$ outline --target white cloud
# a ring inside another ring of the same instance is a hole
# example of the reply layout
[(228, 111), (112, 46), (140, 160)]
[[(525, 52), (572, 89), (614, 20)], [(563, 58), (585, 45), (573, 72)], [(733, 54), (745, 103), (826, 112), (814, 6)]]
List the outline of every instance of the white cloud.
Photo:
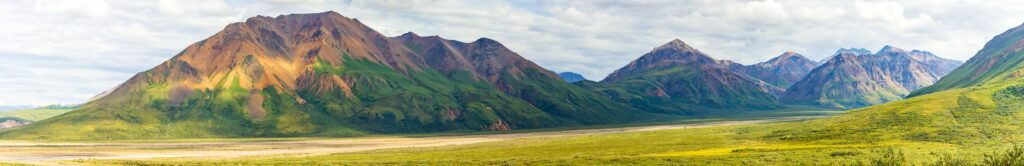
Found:
[(173, 15), (192, 14), (222, 14), (230, 12), (229, 8), (225, 2), (220, 0), (159, 0), (157, 4), (160, 11), (164, 13)]
[(83, 0), (69, 1), (47, 0), (36, 1), (34, 6), (37, 11), (53, 13), (58, 13), (67, 12), (83, 16), (92, 17), (104, 17), (108, 16), (110, 8), (105, 0)]
[(729, 59), (748, 64), (766, 60), (787, 50), (796, 51), (812, 58), (824, 58), (840, 47), (862, 47), (873, 49), (889, 44), (909, 49), (929, 50), (941, 56), (964, 60), (972, 56), (991, 37), (1024, 22), (1024, 1), (909, 0), (891, 1), (863, 0), (828, 1), (782, 0), (698, 0), (692, 1), (658, 0), (634, 1), (608, 0), (553, 1), (539, 0), (507, 1), (427, 0), (278, 0), (256, 1), (217, 0), (209, 1), (185, 0), (127, 1), (78, 0), (39, 0), (0, 2), (0, 22), (12, 23), (0, 28), (0, 79), (0, 105), (68, 103), (80, 102), (123, 81), (135, 73), (153, 67), (190, 44), (212, 35), (229, 23), (257, 15), (272, 16), (291, 13), (310, 13), (334, 10), (346, 16), (356, 18), (386, 35), (398, 35), (409, 31), (464, 41), (485, 37), (496, 39), (520, 54), (551, 70), (579, 72), (591, 79), (599, 79), (653, 48), (675, 38), (679, 38), (718, 59)]

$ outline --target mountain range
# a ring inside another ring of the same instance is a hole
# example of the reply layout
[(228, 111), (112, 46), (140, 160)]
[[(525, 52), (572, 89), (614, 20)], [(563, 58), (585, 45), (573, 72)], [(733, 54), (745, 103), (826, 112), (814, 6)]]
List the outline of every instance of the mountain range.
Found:
[(944, 59), (925, 51), (908, 51), (890, 46), (886, 46), (874, 54), (863, 54), (863, 52), (852, 52), (845, 49), (838, 50), (831, 60), (813, 70), (805, 77), (787, 89), (781, 97), (781, 101), (792, 104), (802, 104), (836, 108), (854, 108), (879, 104), (902, 99), (912, 91), (930, 85), (946, 74), (962, 62)]
[(27, 126), (0, 132), (0, 137), (16, 139), (68, 139), (75, 140), (108, 139), (307, 136), (344, 136), (386, 133), (507, 130), (622, 123), (647, 120), (661, 116), (683, 116), (785, 108), (792, 104), (845, 108), (860, 107), (898, 99), (912, 91), (927, 86), (953, 70), (959, 62), (943, 59), (924, 51), (906, 51), (888, 46), (875, 54), (865, 53), (863, 49), (842, 49), (823, 65), (794, 52), (786, 52), (765, 62), (749, 65), (716, 59), (677, 39), (655, 48), (596, 83), (573, 73), (557, 74), (526, 59), (493, 39), (481, 38), (471, 42), (463, 42), (435, 36), (422, 36), (411, 32), (393, 37), (384, 36), (356, 19), (347, 18), (335, 12), (293, 14), (274, 17), (259, 16), (231, 24), (212, 36), (191, 45), (158, 66), (140, 73), (71, 112)]
[[(794, 140), (837, 140), (866, 141), (886, 139), (932, 143), (940, 143), (970, 147), (996, 145), (1004, 145), (1024, 134), (1024, 122), (1024, 111), (1024, 78), (1021, 73), (1024, 69), (1024, 36), (1024, 23), (994, 37), (978, 52), (961, 66), (951, 71), (932, 85), (913, 91), (909, 98), (884, 104), (858, 109), (837, 117), (812, 121), (785, 130), (773, 133), (770, 137), (777, 139)], [(853, 55), (845, 54), (845, 58), (832, 60), (854, 60)]]
[(556, 74), (525, 59), (496, 41), (484, 38), (468, 43), (409, 33), (396, 37), (386, 37), (355, 19), (351, 19), (334, 12), (310, 14), (295, 14), (272, 17), (260, 16), (229, 25), (213, 36), (191, 45), (170, 59), (154, 68), (136, 75), (108, 94), (84, 105), (78, 110), (3, 134), (6, 138), (46, 139), (59, 135), (74, 135), (63, 139), (103, 139), (284, 136), (310, 135), (325, 136), (341, 136), (374, 133), (448, 131), (453, 130), (502, 130), (581, 125), (620, 123), (640, 119), (641, 112), (603, 96), (562, 81)]

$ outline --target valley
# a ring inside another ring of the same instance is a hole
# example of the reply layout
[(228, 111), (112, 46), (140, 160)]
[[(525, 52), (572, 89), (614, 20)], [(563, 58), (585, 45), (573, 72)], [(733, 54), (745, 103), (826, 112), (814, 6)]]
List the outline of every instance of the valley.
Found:
[(70, 165), (109, 164), (122, 165), (165, 162), (184, 161), (254, 160), (266, 158), (297, 159), (341, 153), (352, 153), (390, 149), (408, 149), (442, 147), (457, 147), (463, 145), (537, 139), (560, 139), (597, 136), (624, 133), (649, 132), (667, 130), (675, 130), (730, 126), (805, 120), (828, 117), (839, 112), (833, 111), (811, 110), (790, 110), (767, 118), (759, 117), (734, 116), (726, 118), (712, 119), (695, 119), (620, 126), (598, 126), (583, 128), (550, 129), (509, 133), (459, 133), (408, 135), (385, 135), (349, 138), (236, 138), (152, 140), (95, 141), (81, 142), (39, 141), (0, 141), (0, 148), (6, 149), (0, 152), (0, 161), (27, 164), (52, 165)]

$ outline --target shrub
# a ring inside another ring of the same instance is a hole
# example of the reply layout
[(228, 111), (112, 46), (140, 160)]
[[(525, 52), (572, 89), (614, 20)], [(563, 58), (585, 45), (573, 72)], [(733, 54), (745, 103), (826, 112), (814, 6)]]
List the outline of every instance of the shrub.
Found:
[(933, 163), (929, 164), (926, 165), (931, 166), (969, 166), (978, 165), (962, 158), (958, 158), (954, 157), (948, 154), (943, 156), (938, 160)]
[(837, 152), (833, 152), (829, 155), (832, 157), (850, 156), (854, 156), (859, 155), (863, 152), (857, 151), (835, 151)]
[(888, 148), (884, 150), (883, 151), (883, 155), (879, 158), (874, 159), (871, 161), (871, 165), (876, 166), (901, 166), (906, 165), (906, 159), (902, 151), (894, 148)]
[(1002, 153), (995, 153), (990, 155), (986, 155), (984, 161), (984, 165), (999, 166), (1024, 166), (1024, 146), (1018, 145)]

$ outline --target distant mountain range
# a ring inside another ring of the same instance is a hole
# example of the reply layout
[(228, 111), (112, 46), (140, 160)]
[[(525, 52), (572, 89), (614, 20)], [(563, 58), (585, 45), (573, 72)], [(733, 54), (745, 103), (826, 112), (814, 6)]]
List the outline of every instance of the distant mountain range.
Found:
[(807, 58), (800, 54), (788, 51), (780, 55), (765, 62), (758, 63), (753, 65), (743, 65), (726, 60), (721, 62), (730, 67), (728, 68), (735, 72), (753, 77), (766, 82), (774, 86), (785, 89), (801, 79), (820, 64)]
[(620, 123), (647, 120), (661, 116), (683, 116), (785, 108), (793, 104), (843, 108), (860, 107), (898, 99), (933, 82), (953, 69), (959, 62), (943, 59), (924, 51), (905, 51), (889, 46), (874, 54), (860, 49), (842, 49), (826, 63), (820, 64), (794, 52), (786, 52), (768, 61), (751, 65), (744, 65), (725, 60), (717, 60), (677, 39), (655, 48), (596, 83), (574, 73), (557, 74), (522, 57), (495, 40), (482, 38), (467, 43), (434, 36), (423, 36), (410, 32), (394, 37), (386, 37), (355, 19), (351, 19), (334, 12), (310, 14), (295, 14), (272, 17), (259, 16), (229, 25), (213, 36), (193, 44), (163, 63), (137, 75), (72, 112), (1, 133), (0, 137), (14, 139), (65, 139), (69, 140), (163, 138), (310, 136), (345, 136), (384, 133), (505, 130)]
[[(774, 138), (783, 138), (787, 140), (844, 140), (853, 141), (887, 139), (902, 141), (945, 144), (966, 147), (1004, 145), (988, 143), (1015, 139), (1024, 134), (1024, 115), (1024, 76), (1024, 23), (994, 37), (968, 61), (931, 85), (912, 92), (908, 98), (884, 104), (864, 108), (836, 117), (822, 120), (810, 121), (774, 132)], [(889, 61), (903, 61), (896, 64), (918, 64), (917, 70), (928, 70), (922, 63), (906, 60), (929, 61), (916, 58), (892, 57), (903, 53), (914, 54), (914, 51), (908, 52), (891, 49), (884, 49), (882, 56), (890, 57)], [(851, 54), (844, 54), (843, 58), (836, 58), (832, 61), (857, 61), (863, 64), (869, 61)], [(902, 78), (924, 76), (930, 73), (917, 71), (912, 75), (906, 75)], [(888, 86), (895, 86), (905, 83), (894, 79)], [(828, 68), (835, 70), (856, 68), (852, 66)], [(904, 70), (895, 74), (912, 72)], [(870, 68), (861, 69), (874, 70)]]
[(930, 85), (962, 63), (958, 61), (940, 58), (928, 52), (915, 50), (910, 52), (891, 46), (886, 46), (874, 54), (866, 54), (840, 49), (832, 59), (812, 71), (805, 77), (787, 89), (781, 97), (782, 102), (793, 104), (803, 104), (837, 108), (854, 108), (878, 104), (902, 99), (912, 91)]

